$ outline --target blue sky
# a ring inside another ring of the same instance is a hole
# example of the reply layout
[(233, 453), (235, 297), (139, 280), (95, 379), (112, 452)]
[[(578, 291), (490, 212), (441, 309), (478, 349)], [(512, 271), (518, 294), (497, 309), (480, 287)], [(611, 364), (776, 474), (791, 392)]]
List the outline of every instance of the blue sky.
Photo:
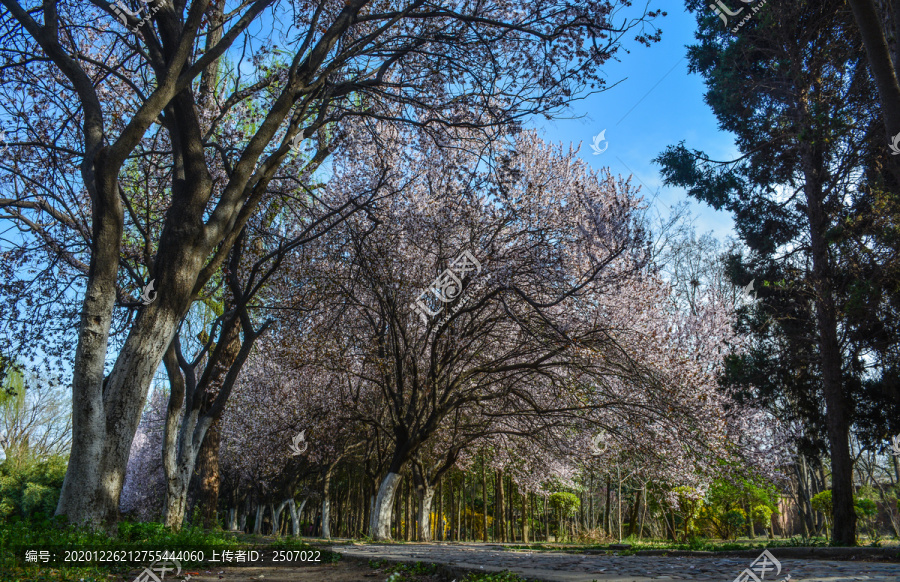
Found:
[[(630, 53), (619, 52), (620, 62), (610, 61), (601, 68), (609, 86), (621, 80), (614, 88), (575, 103), (566, 116), (574, 119), (536, 120), (531, 124), (545, 140), (566, 145), (581, 142), (580, 156), (597, 169), (608, 167), (613, 175), (633, 175), (632, 184), (641, 185), (641, 194), (649, 199), (659, 188), (659, 196), (654, 205), (656, 210), (667, 216), (669, 207), (683, 200), (690, 201), (698, 233), (712, 232), (721, 239), (733, 234), (733, 223), (728, 212), (718, 212), (687, 197), (683, 189), (662, 186), (659, 166), (650, 162), (668, 146), (683, 140), (688, 148), (701, 150), (714, 159), (732, 159), (738, 155), (732, 135), (719, 129), (716, 119), (703, 100), (705, 88), (701, 76), (688, 73), (685, 46), (694, 43), (695, 17), (678, 2), (674, 8), (666, 8), (668, 15), (656, 21), (663, 31), (662, 40), (648, 48), (632, 40), (622, 40)], [(604, 153), (595, 156), (590, 147), (593, 137), (605, 129), (608, 147)]]

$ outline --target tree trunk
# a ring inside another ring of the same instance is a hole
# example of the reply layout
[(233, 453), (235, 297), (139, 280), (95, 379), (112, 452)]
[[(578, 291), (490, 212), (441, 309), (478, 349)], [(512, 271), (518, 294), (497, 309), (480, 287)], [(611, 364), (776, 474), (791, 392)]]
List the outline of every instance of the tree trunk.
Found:
[[(197, 457), (197, 450), (192, 446), (193, 442), (181, 442), (178, 452), (174, 446), (164, 446), (164, 467), (166, 475), (166, 494), (163, 519), (165, 526), (175, 531), (180, 530), (183, 524), (187, 502), (187, 495), (194, 464)], [(188, 421), (189, 427), (194, 424)], [(194, 441), (187, 437), (186, 441)]]
[(809, 487), (806, 463), (805, 457), (801, 454), (794, 464), (797, 477), (798, 512), (803, 530), (804, 537), (810, 537), (815, 530), (814, 513), (811, 507), (811, 496)]
[(747, 513), (749, 525), (749, 535), (751, 540), (755, 539), (756, 535), (755, 534), (752, 500), (748, 498), (747, 503)]
[(369, 536), (376, 540), (391, 540), (391, 534), (390, 530), (392, 507), (395, 493), (400, 477), (399, 473), (395, 472), (388, 472), (382, 481), (375, 499), (373, 514), (373, 521)]
[[(139, 419), (140, 406), (113, 426), (108, 425), (109, 411), (105, 409), (104, 395), (108, 384), (117, 391), (128, 390), (127, 396), (139, 397), (142, 405), (153, 374), (167, 346), (162, 346), (155, 355), (153, 336), (141, 334), (141, 339), (150, 339), (151, 343), (144, 347), (150, 354), (149, 358), (135, 358), (136, 354), (143, 351), (134, 331), (149, 331), (168, 319), (156, 314), (160, 309), (142, 310), (109, 378), (103, 379), (108, 352), (108, 339), (116, 297), (116, 287), (124, 219), (124, 212), (115, 181), (103, 167), (106, 155), (98, 154), (95, 163), (97, 181), (89, 178), (87, 169), (83, 171), (91, 200), (93, 239), (88, 279), (82, 304), (73, 370), (72, 393), (72, 443), (66, 472), (55, 514), (67, 516), (70, 523), (109, 527), (117, 520), (119, 500), (128, 454)], [(124, 459), (119, 471), (107, 463), (117, 450)], [(174, 316), (168, 333), (161, 327), (152, 331), (164, 332), (156, 339), (164, 341), (174, 330)], [(134, 363), (146, 363), (157, 355), (153, 372)], [(123, 361), (131, 363), (130, 369), (124, 369)], [(123, 386), (126, 379), (131, 381)]]
[(219, 419), (215, 419), (208, 429), (201, 445), (197, 460), (197, 475), (198, 479), (197, 500), (202, 527), (209, 529), (215, 528), (218, 524), (217, 519), (217, 510), (220, 485), (219, 458), (220, 435), (219, 428)]
[(611, 477), (612, 476), (608, 475), (606, 485), (606, 501), (604, 519), (604, 530), (607, 536), (611, 535), (610, 511), (611, 507)]
[[(82, 310), (74, 365), (72, 391), (72, 446), (56, 513), (67, 516), (70, 523), (109, 527), (117, 521), (120, 496), (131, 446), (151, 382), (189, 303), (192, 284), (201, 265), (196, 250), (179, 248), (163, 268), (156, 271), (158, 287), (167, 291), (159, 300), (141, 309), (135, 323), (120, 350), (109, 376), (102, 377), (107, 355), (108, 334), (112, 307), (115, 300), (115, 272), (118, 268), (118, 252), (121, 235), (121, 209), (115, 184), (109, 184), (110, 203), (115, 205), (118, 218), (103, 217), (104, 225), (94, 224), (95, 237), (88, 283)], [(174, 243), (161, 240), (158, 256), (162, 256)], [(115, 255), (109, 264), (98, 255)], [(188, 264), (197, 262), (196, 269)]]
[(513, 501), (515, 497), (513, 482), (511, 476), (508, 476), (506, 480), (506, 511), (507, 518), (506, 522), (508, 530), (507, 533), (507, 540), (510, 542), (515, 542), (515, 526), (514, 505)]
[(426, 482), (426, 485), (417, 487), (418, 507), (418, 541), (423, 542), (431, 542), (432, 540), (430, 517), (431, 508), (435, 490), (433, 486), (429, 487)]
[(482, 525), (483, 529), (482, 536), (482, 541), (487, 542), (488, 529), (487, 528), (487, 499), (486, 476), (486, 461), (484, 453), (482, 451), (482, 499), (483, 503), (482, 520)]
[(842, 372), (843, 357), (837, 330), (838, 326), (828, 245), (825, 235), (830, 225), (824, 206), (821, 153), (810, 144), (804, 144), (802, 149), (804, 161), (805, 187), (810, 233), (810, 243), (812, 259), (812, 281), (816, 294), (815, 305), (824, 398), (826, 406), (826, 423), (832, 463), (832, 493), (834, 530), (833, 538), (836, 545), (853, 546), (856, 542), (856, 519), (853, 502), (852, 461), (849, 448), (849, 434), (851, 413), (850, 404), (845, 397)]
[(322, 510), (321, 508), (322, 516), (322, 529), (321, 537), (325, 539), (331, 539), (330, 522), (330, 497), (327, 493), (323, 495)]
[(183, 523), (187, 502), (188, 481), (186, 478), (186, 470), (176, 470), (174, 474), (166, 477), (166, 492), (163, 518), (165, 527), (178, 531)]
[(592, 469), (589, 473), (589, 489), (588, 496), (590, 504), (587, 512), (588, 528), (589, 530), (593, 530), (596, 527), (594, 511), (594, 492), (593, 487), (594, 477)]
[[(535, 524), (534, 515), (534, 494), (531, 492), (528, 493), (529, 522), (532, 526)], [(538, 541), (540, 528), (538, 527), (533, 533), (534, 541)]]
[(438, 541), (444, 541), (444, 506), (443, 483), (443, 477), (441, 477), (438, 482), (437, 495), (438, 502), (437, 511), (437, 521), (435, 529), (435, 539)]
[(262, 522), (264, 514), (264, 504), (260, 502), (257, 504), (253, 530), (253, 534), (260, 535), (262, 530)]
[(330, 520), (331, 498), (331, 488), (330, 484), (333, 473), (343, 455), (329, 465), (325, 473), (323, 480), (322, 522), (322, 538), (327, 539), (331, 539)]
[[(463, 517), (464, 523), (463, 522), (464, 533), (463, 535), (464, 541), (474, 537), (472, 534), (472, 523), (474, 519), (474, 514), (466, 504), (466, 475), (464, 472), (463, 477), (463, 488), (461, 496), (463, 507)], [(471, 483), (474, 491), (474, 474)]]
[(524, 544), (528, 544), (528, 528), (526, 508), (527, 506), (527, 493), (523, 493), (522, 496), (521, 510), (522, 522), (522, 540)]
[(463, 496), (464, 490), (465, 476), (463, 473), (462, 482), (459, 489), (459, 497), (456, 503), (456, 541), (461, 541), (462, 537), (462, 519), (463, 515), (462, 511), (463, 503)]
[(401, 503), (402, 515), (402, 536), (405, 541), (411, 541), (411, 530), (410, 525), (412, 521), (410, 508), (411, 488), (410, 478), (408, 474), (405, 480), (405, 493), (402, 497)]
[(245, 531), (247, 519), (249, 515), (251, 502), (248, 496), (243, 510), (240, 515), (239, 527), (237, 528), (241, 531)]
[(641, 540), (643, 533), (643, 527), (647, 511), (648, 501), (646, 498), (646, 482), (645, 487), (642, 491), (644, 502), (643, 504), (644, 508), (641, 517), (638, 533), (638, 539)]
[(617, 479), (618, 483), (617, 498), (617, 506), (618, 510), (617, 514), (618, 528), (618, 540), (620, 544), (622, 540), (622, 515), (621, 511), (622, 507), (622, 482), (619, 465), (617, 463)]
[(543, 501), (544, 524), (545, 526), (545, 541), (549, 542), (550, 540), (549, 531), (550, 533), (549, 527), (549, 523), (548, 500), (547, 495), (545, 495)]
[(885, 24), (892, 29), (891, 23), (883, 21), (878, 12), (874, 0), (847, 0), (853, 12), (865, 49), (870, 70), (877, 86), (882, 107), (883, 119), (888, 137), (900, 133), (900, 82), (898, 82), (896, 59), (892, 57), (885, 33)]
[(641, 499), (642, 490), (637, 490), (634, 504), (632, 508), (631, 514), (629, 518), (629, 524), (626, 538), (634, 534), (639, 511), (640, 511)]
[(287, 500), (291, 518), (292, 530), (292, 535), (296, 537), (300, 535), (300, 521), (299, 517), (302, 512), (307, 500), (303, 500), (298, 511), (294, 499), (292, 498)]
[(495, 506), (495, 518), (494, 529), (498, 536), (500, 543), (506, 542), (506, 529), (504, 519), (505, 504), (504, 503), (504, 489), (502, 471), (497, 468), (496, 475)]
[(282, 501), (279, 505), (273, 508), (273, 519), (274, 523), (273, 530), (274, 535), (281, 536), (286, 532), (282, 531), (286, 528), (286, 524), (282, 527), (282, 515), (284, 510), (288, 505), (288, 499)]

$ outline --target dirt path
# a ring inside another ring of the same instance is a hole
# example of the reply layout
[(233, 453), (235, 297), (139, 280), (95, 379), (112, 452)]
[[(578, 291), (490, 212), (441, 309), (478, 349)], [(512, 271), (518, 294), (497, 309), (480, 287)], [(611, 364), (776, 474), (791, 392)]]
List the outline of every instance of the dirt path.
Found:
[[(403, 544), (360, 544), (337, 546), (330, 548), (348, 557), (369, 560), (419, 561), (444, 565), (458, 571), (494, 572), (508, 570), (527, 578), (552, 582), (648, 582), (660, 580), (682, 580), (720, 582), (736, 580), (755, 561), (757, 550), (741, 556), (708, 555), (683, 557), (667, 556), (584, 554), (508, 550), (498, 545), (442, 543), (432, 544), (407, 543)], [(792, 582), (847, 582), (861, 580), (872, 582), (900, 582), (900, 563), (877, 561), (842, 561), (800, 558), (793, 557), (790, 549), (783, 552), (774, 547), (770, 553), (778, 562), (778, 569), (771, 565), (763, 582), (777, 582), (786, 578)]]

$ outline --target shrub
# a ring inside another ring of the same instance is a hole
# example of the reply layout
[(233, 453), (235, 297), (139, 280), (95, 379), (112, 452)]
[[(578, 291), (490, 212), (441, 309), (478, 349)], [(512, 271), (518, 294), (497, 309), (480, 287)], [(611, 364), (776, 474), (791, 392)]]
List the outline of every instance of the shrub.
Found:
[(46, 459), (13, 462), (9, 458), (0, 464), (0, 518), (35, 519), (40, 520), (52, 516), (55, 510), (66, 471), (67, 458), (59, 456), (52, 456)]
[(748, 521), (745, 511), (739, 508), (730, 510), (725, 513), (724, 520), (727, 527), (727, 531), (729, 538), (736, 539)]
[(828, 521), (831, 517), (833, 512), (832, 497), (832, 490), (826, 490), (814, 496), (811, 501), (812, 509), (820, 512), (824, 514)]
[(877, 514), (877, 505), (874, 500), (866, 498), (854, 498), (854, 506), (855, 512), (858, 518), (863, 519), (871, 518)]

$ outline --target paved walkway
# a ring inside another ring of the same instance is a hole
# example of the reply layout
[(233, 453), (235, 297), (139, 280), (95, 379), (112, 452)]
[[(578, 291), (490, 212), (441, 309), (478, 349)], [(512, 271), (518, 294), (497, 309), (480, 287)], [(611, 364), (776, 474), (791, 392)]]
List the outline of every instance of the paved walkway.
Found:
[[(490, 571), (510, 570), (530, 579), (552, 582), (589, 582), (593, 581), (644, 582), (659, 580), (684, 580), (734, 582), (756, 557), (718, 557), (714, 556), (690, 557), (637, 556), (567, 554), (548, 552), (511, 551), (492, 544), (438, 544), (360, 544), (333, 546), (333, 550), (350, 557), (411, 562), (419, 561), (440, 564), (463, 569)], [(900, 582), (900, 563), (861, 561), (833, 561), (789, 558), (779, 559), (777, 548), (770, 551), (781, 564), (780, 576), (769, 571), (763, 582), (778, 582), (790, 576), (789, 582), (848, 582), (853, 581)]]

